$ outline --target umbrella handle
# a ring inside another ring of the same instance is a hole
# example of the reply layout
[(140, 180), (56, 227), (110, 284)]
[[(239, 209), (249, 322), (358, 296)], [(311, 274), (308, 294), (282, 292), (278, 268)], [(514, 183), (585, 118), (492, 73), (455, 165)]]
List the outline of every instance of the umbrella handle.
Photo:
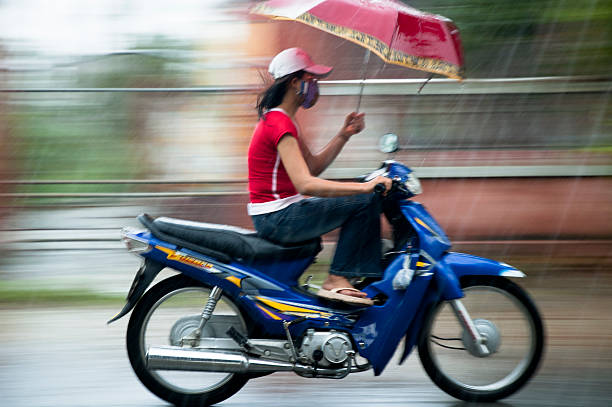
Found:
[(364, 86), (366, 78), (367, 68), (371, 52), (369, 49), (366, 49), (366, 54), (365, 52), (363, 63), (362, 72), (361, 76), (362, 78), (360, 86), (360, 93), (359, 91), (358, 101), (356, 109), (356, 113), (359, 113), (360, 106), (363, 93)]

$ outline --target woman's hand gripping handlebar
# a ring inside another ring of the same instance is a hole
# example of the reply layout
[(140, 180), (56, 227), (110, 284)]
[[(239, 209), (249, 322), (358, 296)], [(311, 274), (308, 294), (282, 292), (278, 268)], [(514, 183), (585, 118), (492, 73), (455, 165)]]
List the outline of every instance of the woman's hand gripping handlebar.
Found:
[(393, 181), (390, 178), (382, 176), (378, 176), (364, 184), (368, 187), (366, 192), (374, 192), (380, 194), (384, 196), (392, 189), (392, 185)]

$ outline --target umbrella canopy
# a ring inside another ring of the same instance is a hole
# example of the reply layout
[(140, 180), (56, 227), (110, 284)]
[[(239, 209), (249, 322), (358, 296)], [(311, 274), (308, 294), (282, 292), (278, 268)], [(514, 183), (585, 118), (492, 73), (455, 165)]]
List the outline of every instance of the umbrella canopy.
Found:
[(257, 5), (250, 12), (276, 19), (298, 21), (356, 43), (375, 53), (386, 62), (446, 76), (455, 79), (463, 79), (463, 57), (458, 30), (451, 20), (444, 17), (423, 12), (395, 0), (268, 0)]

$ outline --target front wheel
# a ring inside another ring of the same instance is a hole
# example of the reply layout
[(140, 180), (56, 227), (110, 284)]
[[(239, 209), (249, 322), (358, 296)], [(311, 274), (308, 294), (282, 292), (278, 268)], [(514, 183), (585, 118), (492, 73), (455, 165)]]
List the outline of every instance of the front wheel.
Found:
[[(152, 346), (183, 346), (181, 340), (198, 327), (201, 313), (208, 300), (211, 290), (199, 283), (180, 274), (162, 281), (150, 289), (139, 302), (133, 312), (129, 322), (126, 339), (128, 355), (132, 366), (139, 379), (148, 389), (159, 397), (175, 405), (182, 406), (207, 406), (218, 403), (234, 394), (244, 386), (249, 377), (245, 375), (228, 373), (181, 371), (150, 370), (146, 367), (145, 356), (148, 348)], [(222, 295), (218, 302), (214, 312), (202, 332), (203, 337), (214, 338), (227, 337), (226, 333), (230, 326), (246, 335), (248, 330), (239, 308), (229, 297)]]
[(544, 342), (543, 324), (537, 308), (524, 290), (506, 278), (486, 276), (470, 276), (460, 280), (465, 296), (461, 300), (479, 332), (487, 341), (492, 352), (487, 356), (478, 355), (471, 339), (462, 327), (448, 302), (442, 302), (433, 307), (425, 321), (419, 343), (419, 356), (425, 370), (433, 382), (444, 391), (452, 396), (466, 401), (491, 402), (507, 397), (522, 387), (534, 374), (542, 357)]

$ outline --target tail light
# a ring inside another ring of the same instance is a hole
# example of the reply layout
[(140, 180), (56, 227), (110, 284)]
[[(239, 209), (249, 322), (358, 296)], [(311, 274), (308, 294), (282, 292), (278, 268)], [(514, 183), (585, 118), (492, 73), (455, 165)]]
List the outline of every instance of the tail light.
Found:
[(121, 230), (121, 240), (125, 245), (127, 249), (130, 253), (139, 254), (152, 250), (152, 246), (150, 245), (148, 240), (140, 237), (138, 235), (145, 231), (132, 228), (126, 227)]

